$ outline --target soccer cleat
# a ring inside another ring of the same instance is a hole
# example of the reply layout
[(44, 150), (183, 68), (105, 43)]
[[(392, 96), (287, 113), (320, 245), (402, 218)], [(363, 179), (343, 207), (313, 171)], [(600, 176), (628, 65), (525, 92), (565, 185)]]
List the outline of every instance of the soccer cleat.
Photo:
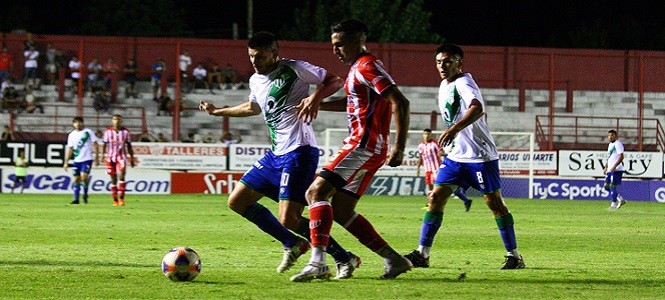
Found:
[(361, 265), (361, 258), (351, 253), (349, 253), (351, 257), (347, 262), (336, 262), (336, 267), (337, 271), (334, 279), (346, 279), (351, 278), (354, 271), (356, 269)]
[(118, 204), (120, 206), (125, 206), (125, 202), (124, 199), (119, 199)]
[(412, 263), (413, 267), (420, 268), (428, 268), (429, 266), (429, 258), (425, 258), (418, 250), (414, 250), (410, 253), (403, 256), (409, 260)]
[(609, 208), (608, 209), (608, 210), (613, 211), (618, 209), (619, 207), (619, 206), (618, 202), (612, 202)]
[(473, 201), (471, 200), (464, 202), (465, 211), (468, 212), (470, 209)]
[(77, 200), (73, 200), (75, 201), (70, 202), (70, 204), (79, 204), (79, 201)]
[(410, 260), (405, 257), (401, 256), (400, 255), (400, 259), (396, 261), (392, 261), (386, 260), (385, 265), (385, 271), (383, 275), (378, 278), (380, 279), (393, 279), (401, 274), (411, 270), (413, 266)]
[(83, 197), (83, 202), (84, 204), (88, 204), (88, 197), (89, 196), (85, 195)]
[(277, 268), (277, 273), (282, 273), (291, 268), (300, 256), (307, 252), (310, 248), (310, 245), (308, 241), (304, 239), (300, 239), (295, 245), (288, 249), (285, 248), (282, 261)]
[(506, 256), (506, 259), (502, 268), (500, 269), (523, 269), (525, 266), (524, 260), (521, 256), (517, 257), (513, 256)]
[(317, 263), (309, 262), (305, 267), (300, 273), (293, 275), (290, 279), (290, 281), (295, 282), (306, 282), (310, 281), (314, 279), (323, 279), (328, 280), (331, 276), (330, 267), (324, 263)]
[(119, 204), (120, 203), (116, 200), (113, 201), (113, 206), (118, 206)]
[(626, 204), (626, 200), (623, 197), (619, 196), (618, 198), (616, 209), (618, 209), (624, 205)]

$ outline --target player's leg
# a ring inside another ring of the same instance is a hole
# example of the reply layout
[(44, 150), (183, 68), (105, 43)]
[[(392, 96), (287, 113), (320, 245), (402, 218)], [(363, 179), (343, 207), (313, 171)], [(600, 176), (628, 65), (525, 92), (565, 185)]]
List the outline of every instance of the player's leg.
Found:
[(126, 174), (127, 160), (119, 160), (116, 164), (117, 183), (117, 187), (118, 203), (120, 206), (124, 206), (125, 204), (126, 182), (125, 179)]
[[(310, 231), (309, 226), (310, 220), (302, 216), (302, 212), (307, 204), (305, 197), (306, 190), (312, 183), (315, 176), (319, 158), (318, 148), (306, 146), (303, 146), (287, 154), (279, 157), (284, 161), (280, 165), (284, 166), (281, 176), (279, 192), (280, 221), (284, 226), (309, 240), (310, 238)], [(328, 247), (324, 250), (333, 257), (338, 267), (338, 278), (347, 278), (351, 277), (354, 269), (358, 267), (360, 262), (359, 258), (347, 251), (333, 238), (329, 237)], [(344, 270), (340, 273), (340, 268)]]
[(498, 160), (488, 162), (469, 164), (469, 169), (474, 170), (470, 172), (469, 177), (474, 179), (476, 183), (474, 187), (483, 193), (486, 204), (491, 210), (496, 222), (505, 248), (507, 252), (506, 260), (502, 269), (519, 269), (524, 268), (525, 264), (518, 250), (514, 225), (514, 220), (512, 215), (502, 198), (501, 193), (501, 181), (499, 173)]
[(92, 166), (92, 160), (90, 161), (84, 162), (81, 167), (80, 178), (80, 188), (82, 191), (82, 195), (83, 203), (87, 204), (88, 202), (89, 179), (89, 174), (91, 170)]
[(117, 184), (118, 180), (117, 173), (116, 162), (110, 161), (106, 161), (106, 171), (107, 173), (110, 177), (110, 189), (113, 201), (113, 206), (117, 206), (119, 205), (118, 200), (118, 191)]
[(81, 185), (81, 175), (82, 163), (78, 162), (74, 162), (73, 165), (73, 183), (72, 187), (73, 193), (73, 198), (71, 203), (69, 204), (79, 204), (80, 193)]
[(26, 177), (24, 176), (20, 176), (18, 179), (19, 183), (20, 181), (20, 186), (21, 188), (20, 193), (23, 193), (24, 189), (26, 185)]
[(617, 208), (617, 209), (621, 207), (625, 204), (626, 204), (626, 200), (618, 193), (618, 188), (622, 181), (622, 176), (624, 172), (622, 171), (615, 171), (613, 176), (612, 176), (614, 188), (614, 191), (616, 195), (617, 201), (616, 200)]

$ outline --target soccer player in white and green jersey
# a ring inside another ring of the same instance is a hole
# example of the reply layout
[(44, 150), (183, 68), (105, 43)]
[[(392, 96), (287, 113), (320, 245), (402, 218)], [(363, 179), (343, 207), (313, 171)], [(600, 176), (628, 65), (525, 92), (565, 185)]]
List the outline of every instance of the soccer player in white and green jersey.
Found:
[[(306, 205), (305, 192), (315, 177), (319, 156), (311, 122), (315, 117), (322, 100), (336, 92), (341, 86), (342, 82), (340, 78), (319, 67), (300, 60), (280, 59), (277, 37), (270, 32), (258, 32), (248, 42), (248, 54), (255, 71), (249, 81), (250, 92), (249, 101), (232, 107), (219, 108), (208, 102), (200, 102), (199, 109), (216, 116), (244, 117), (262, 114), (267, 125), (272, 143), (272, 149), (251, 168), (245, 173), (228, 198), (228, 206), (283, 244), (285, 250), (282, 262), (277, 269), (278, 274), (288, 270), (302, 254), (309, 250), (310, 244), (302, 237), (309, 237), (309, 220), (301, 216)], [(327, 249), (337, 263), (338, 270), (336, 278), (341, 279), (351, 277), (352, 273), (360, 264), (360, 259), (344, 249), (331, 239), (331, 246)], [(257, 202), (265, 196), (279, 203), (279, 220), (266, 208)], [(317, 84), (317, 89), (309, 96), (309, 87)], [(304, 121), (299, 118), (299, 113), (310, 116)], [(296, 236), (289, 229), (302, 236)]]
[(492, 212), (496, 222), (507, 253), (506, 260), (502, 269), (523, 269), (525, 264), (517, 249), (513, 218), (502, 198), (497, 149), (489, 130), (484, 112), (484, 102), (478, 86), (471, 75), (461, 71), (464, 54), (459, 46), (452, 44), (444, 44), (437, 48), (435, 59), (437, 69), (442, 79), (439, 91), (438, 101), (443, 119), (448, 127), (440, 137), (438, 142), (443, 146), (451, 145), (451, 149), (441, 165), (434, 184), (434, 189), (428, 196), (428, 209), (425, 214), (421, 230), (419, 248), (406, 255), (416, 267), (428, 267), (430, 250), (435, 236), (443, 221), (444, 208), (450, 196), (457, 187), (472, 187), (483, 193), (486, 204)]
[(93, 158), (93, 153), (95, 165), (99, 165), (98, 156), (98, 139), (92, 130), (84, 127), (84, 122), (83, 118), (78, 116), (73, 118), (72, 123), (74, 129), (68, 136), (66, 151), (63, 167), (67, 172), (69, 165), (69, 159), (73, 157), (73, 162), (74, 172), (73, 170), (74, 182), (72, 187), (73, 191), (73, 200), (70, 204), (79, 204), (80, 191), (83, 190), (83, 203), (88, 204), (88, 192), (89, 174), (92, 166)]

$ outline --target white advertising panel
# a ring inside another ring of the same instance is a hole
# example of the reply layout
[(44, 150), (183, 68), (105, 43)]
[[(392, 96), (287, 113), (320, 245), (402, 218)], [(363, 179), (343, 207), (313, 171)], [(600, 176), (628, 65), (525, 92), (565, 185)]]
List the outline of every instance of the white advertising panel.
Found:
[[(559, 153), (559, 176), (569, 176), (600, 177), (604, 176), (603, 171), (607, 163), (607, 153), (604, 151), (562, 150)], [(653, 178), (661, 178), (663, 175), (663, 154), (658, 152), (625, 152), (623, 163), (625, 171), (624, 177)]]
[(227, 158), (227, 148), (222, 144), (167, 143), (132, 143), (133, 148), (138, 167), (142, 168), (157, 169), (186, 170), (226, 170)]

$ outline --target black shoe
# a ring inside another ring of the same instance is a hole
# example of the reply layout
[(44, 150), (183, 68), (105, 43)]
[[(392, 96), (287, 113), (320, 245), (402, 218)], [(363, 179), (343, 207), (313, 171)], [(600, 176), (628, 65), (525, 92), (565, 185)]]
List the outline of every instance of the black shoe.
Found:
[(428, 268), (429, 266), (429, 258), (425, 258), (421, 253), (416, 250), (415, 250), (410, 253), (403, 256), (412, 262), (413, 267), (420, 268)]
[(473, 201), (472, 200), (468, 200), (470, 201), (464, 202), (465, 210), (467, 213), (470, 209)]
[(502, 268), (500, 269), (522, 269), (526, 266), (525, 265), (524, 261), (521, 256), (519, 258), (514, 256), (506, 256), (506, 259)]
[(77, 200), (73, 201), (69, 204), (79, 204), (79, 201)]
[(83, 197), (83, 202), (84, 204), (88, 204), (88, 196), (86, 195), (84, 196)]

